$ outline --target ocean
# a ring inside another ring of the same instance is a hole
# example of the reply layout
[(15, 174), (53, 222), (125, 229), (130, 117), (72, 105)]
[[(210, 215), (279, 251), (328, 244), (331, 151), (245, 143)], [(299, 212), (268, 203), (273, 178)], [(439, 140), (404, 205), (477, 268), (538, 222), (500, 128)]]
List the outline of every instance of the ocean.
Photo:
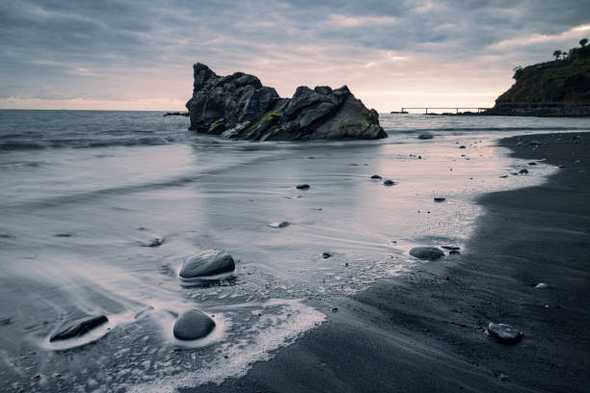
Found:
[[(187, 117), (163, 117), (160, 112), (29, 111), (0, 110), (0, 364), (0, 379), (8, 391), (52, 391), (56, 385), (68, 391), (172, 391), (178, 387), (215, 383), (244, 375), (253, 363), (269, 359), (274, 352), (325, 321), (332, 299), (361, 291), (377, 281), (408, 272), (423, 263), (407, 254), (415, 245), (464, 246), (483, 212), (476, 199), (484, 193), (538, 185), (557, 169), (540, 160), (534, 164), (513, 158), (495, 144), (499, 137), (523, 134), (590, 130), (588, 119), (399, 115), (381, 114), (381, 123), (390, 138), (377, 141), (324, 142), (252, 142), (227, 140), (190, 133)], [(231, 280), (194, 287), (181, 287), (177, 274), (184, 259), (204, 249), (225, 249), (239, 261), (235, 276)], [(207, 339), (189, 343), (177, 341), (171, 333), (176, 314), (195, 307), (215, 317), (216, 329)], [(110, 324), (90, 335), (65, 343), (50, 343), (48, 337), (63, 321), (80, 315), (106, 313)], [(391, 188), (369, 178), (376, 174), (396, 182)], [(155, 237), (164, 241), (160, 247), (147, 246)], [(303, 182), (312, 186), (305, 192), (294, 187)], [(426, 131), (434, 137), (426, 141), (417, 137)], [(282, 229), (272, 224), (284, 221), (291, 223)], [(447, 198), (443, 203), (433, 202), (434, 197)], [(440, 263), (452, 263), (452, 255)], [(525, 167), (529, 174), (517, 174)]]

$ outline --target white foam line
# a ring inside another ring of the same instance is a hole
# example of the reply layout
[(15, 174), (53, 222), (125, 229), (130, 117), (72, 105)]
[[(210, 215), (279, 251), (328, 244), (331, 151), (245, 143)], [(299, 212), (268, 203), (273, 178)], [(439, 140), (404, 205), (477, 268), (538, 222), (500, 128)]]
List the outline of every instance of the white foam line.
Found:
[(324, 314), (296, 299), (282, 300), (275, 299), (264, 303), (263, 306), (268, 307), (280, 305), (284, 308), (278, 316), (266, 316), (261, 319), (261, 326), (265, 326), (269, 319), (273, 319), (273, 324), (267, 328), (252, 327), (249, 331), (256, 334), (252, 343), (244, 345), (244, 341), (224, 344), (214, 359), (205, 366), (194, 372), (188, 372), (159, 379), (157, 383), (137, 385), (129, 389), (129, 393), (172, 393), (181, 387), (194, 387), (208, 383), (220, 384), (230, 378), (238, 378), (245, 375), (255, 362), (270, 360), (273, 352), (292, 343), (298, 336), (322, 323), (327, 318)]

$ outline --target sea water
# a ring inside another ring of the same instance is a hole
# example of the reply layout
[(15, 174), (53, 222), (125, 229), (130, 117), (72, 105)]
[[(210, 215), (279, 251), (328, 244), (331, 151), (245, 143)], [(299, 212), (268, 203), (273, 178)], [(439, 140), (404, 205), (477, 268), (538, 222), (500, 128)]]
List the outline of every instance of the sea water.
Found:
[[(556, 169), (539, 161), (535, 166), (509, 157), (495, 142), (501, 137), (528, 133), (590, 130), (589, 121), (581, 119), (399, 115), (381, 115), (381, 122), (390, 137), (379, 141), (324, 142), (243, 142), (198, 135), (189, 132), (187, 117), (163, 117), (161, 112), (0, 111), (0, 364), (2, 390), (53, 391), (58, 387), (69, 391), (172, 391), (177, 387), (214, 383), (243, 375), (254, 362), (269, 359), (272, 353), (323, 322), (334, 298), (353, 294), (379, 280), (403, 273), (422, 263), (407, 254), (416, 245), (453, 245), (463, 247), (483, 211), (474, 200), (483, 193), (541, 184)], [(182, 286), (176, 274), (183, 260), (200, 251), (214, 248), (227, 250), (239, 263), (234, 278), (193, 288)], [(171, 333), (176, 314), (195, 307), (214, 317), (217, 329), (204, 340), (189, 343), (176, 341)], [(64, 320), (87, 314), (106, 314), (110, 323), (80, 339), (54, 344), (47, 338)], [(396, 183), (390, 187), (369, 178), (375, 173)], [(164, 241), (159, 247), (145, 247), (155, 237)], [(279, 229), (269, 224), (286, 221), (291, 225)], [(311, 184), (308, 191), (294, 188), (301, 183)], [(418, 139), (421, 133), (431, 133), (434, 139)], [(517, 175), (519, 169), (527, 167), (529, 175)], [(447, 198), (440, 204), (433, 197)]]

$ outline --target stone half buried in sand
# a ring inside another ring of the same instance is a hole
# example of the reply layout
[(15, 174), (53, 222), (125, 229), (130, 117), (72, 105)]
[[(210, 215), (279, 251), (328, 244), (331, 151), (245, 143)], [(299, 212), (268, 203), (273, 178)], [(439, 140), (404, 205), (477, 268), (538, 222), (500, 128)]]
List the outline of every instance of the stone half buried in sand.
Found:
[(443, 251), (436, 247), (415, 247), (410, 250), (410, 255), (416, 258), (424, 260), (437, 260), (441, 258), (445, 255)]
[(184, 282), (188, 282), (206, 280), (218, 280), (229, 277), (235, 270), (235, 262), (233, 257), (225, 251), (219, 250), (205, 250), (185, 260), (179, 273), (179, 278)]
[(198, 310), (191, 310), (182, 314), (176, 321), (173, 328), (173, 334), (176, 339), (185, 341), (190, 340), (196, 340), (205, 337), (211, 333), (215, 327), (215, 323), (211, 317), (204, 313)]
[(505, 344), (516, 344), (521, 340), (524, 335), (522, 331), (508, 324), (502, 323), (496, 323), (490, 322), (485, 332), (491, 337), (495, 338), (499, 342)]
[(216, 74), (206, 65), (198, 63), (194, 65), (193, 95), (186, 105), (190, 115), (191, 130), (201, 133), (223, 136), (229, 138), (264, 141), (269, 140), (297, 141), (312, 140), (378, 139), (388, 137), (379, 124), (379, 114), (374, 110), (369, 110), (344, 86), (338, 89), (323, 86), (312, 89), (304, 86), (298, 87), (292, 98), (281, 98), (274, 89), (263, 85), (257, 77), (239, 72), (223, 77)]
[(103, 315), (96, 315), (92, 316), (89, 316), (65, 322), (49, 339), (50, 342), (60, 341), (79, 337), (84, 335), (96, 328), (108, 322), (108, 318)]

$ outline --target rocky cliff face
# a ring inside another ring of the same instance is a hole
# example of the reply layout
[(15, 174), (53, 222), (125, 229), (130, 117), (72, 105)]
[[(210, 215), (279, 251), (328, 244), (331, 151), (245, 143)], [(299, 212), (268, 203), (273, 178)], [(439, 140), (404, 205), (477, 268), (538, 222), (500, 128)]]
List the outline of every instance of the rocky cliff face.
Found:
[(590, 116), (590, 47), (573, 49), (566, 59), (543, 63), (529, 66), (516, 72), (514, 77), (516, 81), (510, 89), (497, 98), (495, 107), (485, 114), (556, 116)]
[(387, 135), (380, 126), (377, 112), (366, 108), (360, 100), (356, 99), (346, 86), (336, 89), (324, 86), (312, 89), (303, 86), (298, 88), (291, 99), (280, 98), (275, 89), (263, 85), (257, 77), (239, 72), (225, 77), (218, 76), (206, 65), (198, 63), (194, 65), (194, 84), (193, 95), (186, 105), (189, 111), (192, 131), (238, 139), (259, 140), (364, 139), (385, 138)]

